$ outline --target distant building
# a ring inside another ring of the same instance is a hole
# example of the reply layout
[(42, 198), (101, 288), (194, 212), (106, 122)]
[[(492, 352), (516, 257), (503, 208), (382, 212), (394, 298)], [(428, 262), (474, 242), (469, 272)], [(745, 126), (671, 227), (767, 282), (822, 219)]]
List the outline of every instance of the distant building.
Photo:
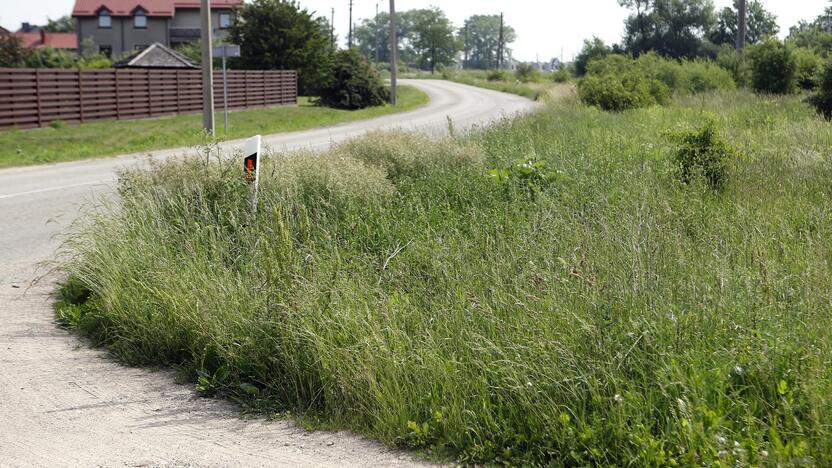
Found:
[[(159, 43), (167, 47), (174, 47), (183, 43), (195, 41), (200, 38), (200, 0), (76, 0), (72, 15), (77, 23), (77, 43), (91, 37), (99, 52), (112, 56), (118, 56), (126, 52), (146, 49), (150, 44)], [(211, 0), (211, 19), (214, 36), (221, 38), (227, 35), (227, 30), (233, 23), (234, 8), (241, 6), (244, 0)]]
[(38, 29), (37, 32), (17, 32), (13, 34), (21, 40), (21, 45), (26, 48), (40, 48), (51, 47), (55, 49), (60, 49), (75, 52), (78, 50), (78, 41), (76, 33), (58, 33), (48, 32)]
[(199, 63), (195, 62), (187, 57), (159, 43), (155, 43), (142, 50), (134, 53), (112, 64), (114, 68), (151, 68), (158, 69), (162, 68), (167, 69), (175, 68), (186, 69), (194, 69), (199, 68)]

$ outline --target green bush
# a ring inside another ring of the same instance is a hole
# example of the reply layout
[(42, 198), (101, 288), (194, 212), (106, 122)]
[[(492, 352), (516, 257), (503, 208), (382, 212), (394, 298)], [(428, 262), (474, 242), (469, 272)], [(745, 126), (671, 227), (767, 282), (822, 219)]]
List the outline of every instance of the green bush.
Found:
[(688, 184), (699, 178), (703, 178), (713, 190), (721, 189), (728, 179), (727, 168), (734, 151), (726, 141), (722, 138), (714, 121), (710, 118), (703, 126), (695, 130), (686, 130), (670, 134), (670, 139), (680, 146), (675, 153), (675, 162), (677, 166), (679, 177), (682, 182)]
[(774, 39), (770, 39), (763, 43), (749, 48), (749, 57), (751, 64), (751, 79), (752, 87), (758, 92), (776, 94), (790, 94), (796, 91), (797, 81), (797, 63), (792, 48)]
[(665, 84), (657, 80), (647, 78), (643, 71), (635, 67), (631, 67), (617, 72), (606, 72), (602, 74), (589, 74), (578, 83), (578, 92), (580, 100), (585, 104), (597, 107), (603, 110), (616, 112), (625, 110), (650, 106), (667, 102), (670, 96), (670, 90)]
[(498, 70), (490, 70), (487, 75), (487, 80), (492, 82), (503, 81), (508, 81), (509, 77), (508, 73), (502, 70)]
[(321, 89), (318, 104), (340, 109), (356, 110), (368, 107), (384, 105), (389, 99), (389, 92), (383, 85), (378, 73), (366, 59), (356, 50), (347, 50), (336, 53), (334, 64), (334, 75), (327, 85)]
[(732, 76), (737, 86), (748, 86), (750, 79), (750, 72), (748, 62), (743, 55), (738, 54), (735, 47), (731, 45), (725, 44), (719, 50), (716, 57), (716, 62), (720, 67), (729, 72)]
[(571, 75), (569, 71), (564, 67), (557, 71), (552, 74), (553, 81), (556, 83), (566, 83), (570, 81)]
[(794, 50), (794, 55), (796, 62), (796, 77), (798, 86), (804, 90), (813, 90), (819, 85), (819, 73), (822, 67), (822, 58), (809, 49), (803, 48), (798, 48)]
[(832, 119), (832, 60), (829, 60), (825, 66), (821, 78), (819, 92), (810, 99), (812, 103), (818, 111), (828, 119)]
[(522, 63), (517, 66), (517, 68), (515, 71), (515, 76), (517, 80), (523, 83), (535, 82), (539, 81), (540, 77), (540, 72), (530, 64)]

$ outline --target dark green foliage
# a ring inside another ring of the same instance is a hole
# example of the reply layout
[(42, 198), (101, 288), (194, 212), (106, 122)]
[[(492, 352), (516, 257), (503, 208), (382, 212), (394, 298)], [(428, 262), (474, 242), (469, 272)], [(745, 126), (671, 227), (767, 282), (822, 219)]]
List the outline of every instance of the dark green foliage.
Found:
[(389, 100), (389, 92), (383, 85), (377, 71), (357, 50), (347, 50), (336, 53), (333, 69), (333, 77), (319, 92), (319, 104), (339, 109), (355, 110), (368, 107), (385, 105)]
[(749, 48), (748, 57), (751, 63), (751, 80), (752, 86), (758, 93), (785, 94), (795, 93), (797, 86), (797, 63), (792, 48), (774, 39), (770, 39), (761, 44)]
[(0, 67), (21, 67), (25, 66), (28, 55), (28, 51), (23, 47), (20, 39), (12, 34), (0, 31)]
[(796, 77), (798, 86), (804, 90), (813, 90), (818, 86), (820, 79), (820, 75), (823, 63), (822, 59), (810, 49), (802, 48), (793, 49), (796, 63)]
[(56, 20), (49, 19), (46, 25), (41, 27), (42, 30), (49, 32), (62, 32), (64, 33), (75, 32), (75, 21), (72, 17), (68, 15), (64, 15)]
[(531, 65), (526, 63), (522, 63), (517, 66), (515, 71), (515, 75), (516, 79), (522, 83), (537, 82), (540, 78), (540, 72), (535, 68)]
[(812, 103), (818, 111), (828, 119), (832, 119), (832, 61), (828, 61), (823, 70), (818, 93), (810, 98)]
[[(462, 40), (465, 59), (464, 65), (466, 69), (495, 69), (498, 65), (500, 30), (500, 15), (473, 15), (467, 19), (458, 33)], [(503, 58), (512, 56), (510, 45), (516, 40), (517, 36), (515, 29), (509, 25), (504, 23), (503, 32)]]
[[(749, 0), (747, 4), (747, 27), (746, 40), (748, 44), (756, 44), (767, 38), (775, 36), (779, 31), (776, 16), (767, 10), (759, 0)], [(734, 0), (734, 7), (724, 7), (717, 15), (717, 23), (707, 34), (708, 39), (715, 45), (721, 45), (725, 44), (735, 47), (737, 36), (737, 24), (739, 0)]]
[(506, 71), (494, 69), (493, 70), (489, 70), (487, 76), (487, 80), (492, 82), (503, 81), (507, 81), (510, 79), (510, 75)]
[(718, 190), (723, 188), (728, 178), (728, 165), (735, 152), (720, 134), (716, 122), (710, 118), (704, 125), (695, 130), (685, 130), (670, 134), (670, 139), (679, 146), (674, 157), (680, 180), (687, 185), (698, 178), (703, 178), (712, 189)]
[(568, 82), (571, 78), (571, 74), (567, 68), (564, 67), (559, 70), (555, 71), (552, 76), (554, 83), (564, 83)]
[(239, 61), (241, 68), (254, 69), (298, 70), (299, 92), (303, 95), (315, 95), (318, 89), (326, 85), (332, 74), (332, 61), (334, 50), (330, 38), (330, 27), (325, 18), (316, 17), (293, 0), (255, 0), (246, 3), (238, 11), (230, 32), (232, 42), (241, 46), (241, 56)]
[(584, 40), (584, 44), (582, 49), (575, 59), (574, 63), (575, 71), (575, 75), (578, 77), (586, 76), (588, 64), (595, 59), (602, 58), (612, 53), (612, 50), (602, 42), (604, 41), (594, 36), (592, 40)]
[(635, 11), (625, 22), (624, 46), (626, 51), (636, 56), (651, 51), (657, 52), (661, 55), (674, 58), (692, 58), (698, 56), (703, 44), (702, 36), (716, 24), (713, 1), (709, 0), (619, 0), (619, 4)]
[(621, 111), (666, 103), (670, 96), (670, 90), (663, 82), (654, 79), (648, 78), (642, 70), (635, 66), (630, 66), (612, 71), (604, 71), (597, 73), (591, 73), (582, 79), (578, 85), (578, 95), (583, 103), (608, 111)]
[(420, 69), (427, 69), (434, 73), (438, 68), (452, 64), (457, 53), (461, 48), (461, 44), (454, 34), (454, 29), (450, 21), (441, 9), (434, 7), (414, 10), (410, 12), (412, 24), (412, 35), (410, 42), (417, 56), (417, 64)]
[(808, 48), (825, 58), (829, 57), (832, 52), (832, 6), (828, 6), (813, 22), (802, 21), (797, 25), (791, 28), (787, 41), (794, 46)]

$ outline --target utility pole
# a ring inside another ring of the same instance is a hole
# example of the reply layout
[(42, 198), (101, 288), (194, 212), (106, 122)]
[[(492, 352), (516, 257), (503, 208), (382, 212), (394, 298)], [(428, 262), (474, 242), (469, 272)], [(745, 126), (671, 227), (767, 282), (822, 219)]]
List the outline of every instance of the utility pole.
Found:
[(395, 0), (390, 0), (390, 44), (391, 72), (391, 105), (396, 107), (397, 101), (397, 49), (396, 24)]
[(503, 69), (504, 41), (504, 17), (501, 11), (500, 18), (499, 38), (498, 43), (498, 55), (497, 59), (498, 63), (497, 67), (499, 71)]
[(739, 0), (737, 37), (736, 48), (738, 53), (742, 52), (746, 44), (747, 30), (747, 0)]
[(210, 0), (201, 0), (201, 30), (203, 94), (203, 129), (214, 136), (214, 111), (213, 88), (212, 37), (210, 10)]
[(376, 5), (375, 26), (376, 31), (375, 32), (375, 63), (377, 67), (380, 61), (379, 56), (379, 51), (381, 44), (381, 40), (380, 34), (381, 30), (379, 22), (379, 5), (377, 1)]
[(330, 26), (331, 40), (331, 44), (334, 50), (336, 44), (335, 44), (334, 25), (335, 11), (334, 7), (332, 8), (331, 9), (331, 21)]
[(353, 10), (353, 0), (349, 0), (349, 26), (348, 45), (348, 49), (352, 49), (353, 43), (353, 19), (352, 21), (353, 14), (352, 16)]

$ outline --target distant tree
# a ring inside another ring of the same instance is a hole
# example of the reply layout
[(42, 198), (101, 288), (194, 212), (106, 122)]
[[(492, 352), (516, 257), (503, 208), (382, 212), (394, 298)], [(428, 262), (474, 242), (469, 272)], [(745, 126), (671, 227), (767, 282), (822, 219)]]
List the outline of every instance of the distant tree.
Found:
[(606, 45), (601, 38), (593, 37), (592, 40), (584, 40), (584, 45), (582, 49), (575, 59), (574, 63), (575, 75), (579, 77), (584, 76), (587, 71), (587, 66), (591, 60), (604, 57), (612, 53), (612, 49)]
[(241, 55), (239, 62), (243, 67), (253, 69), (275, 69), (298, 70), (300, 92), (307, 95), (314, 94), (329, 82), (331, 78), (334, 49), (330, 39), (330, 27), (328, 21), (321, 17), (316, 18), (294, 0), (254, 0), (243, 5), (238, 11), (235, 21), (230, 30), (230, 36), (233, 43), (240, 45)]
[[(389, 23), (389, 14), (381, 11), (377, 17), (363, 20), (358, 26), (355, 31), (356, 42), (361, 53), (370, 59), (375, 60), (377, 49), (379, 62), (390, 62)], [(399, 41), (398, 59), (403, 63), (410, 64), (416, 64), (415, 54), (410, 44), (410, 40), (412, 36), (412, 14), (408, 11), (397, 13), (397, 37)]]
[(665, 56), (676, 58), (688, 58), (697, 56), (702, 46), (704, 34), (711, 30), (716, 22), (713, 0), (618, 0), (622, 6), (635, 10), (625, 21), (624, 47), (626, 51), (636, 56), (646, 52), (653, 51)]
[[(775, 36), (779, 31), (776, 16), (765, 9), (760, 1), (753, 0), (747, 3), (747, 28), (746, 41), (750, 44), (756, 44), (768, 37)], [(715, 45), (730, 44), (736, 44), (739, 0), (734, 0), (734, 8), (726, 7), (718, 13), (716, 26), (708, 34), (708, 39)]]
[(449, 65), (454, 62), (455, 57), (461, 46), (455, 35), (453, 26), (442, 10), (435, 8), (415, 10), (410, 11), (412, 24), (412, 44), (418, 58), (418, 64), (420, 68), (428, 68), (433, 74), (437, 67)]
[[(466, 57), (464, 64), (466, 68), (485, 69), (492, 69), (498, 66), (500, 19), (499, 15), (474, 15), (467, 19), (463, 27), (459, 32), (463, 45), (464, 56)], [(503, 38), (503, 44), (504, 58), (511, 57), (511, 51), (509, 47), (518, 37), (512, 26), (504, 25)]]
[(49, 18), (46, 25), (41, 27), (42, 30), (48, 32), (64, 32), (66, 33), (75, 31), (75, 23), (72, 17), (68, 15), (64, 15), (56, 20), (50, 19)]
[(811, 49), (816, 53), (824, 57), (828, 57), (832, 51), (832, 6), (829, 6), (813, 22), (802, 21), (796, 26), (791, 28), (787, 41), (794, 46)]
[(29, 51), (23, 47), (21, 40), (17, 37), (10, 33), (0, 31), (0, 67), (21, 67), (26, 65)]

